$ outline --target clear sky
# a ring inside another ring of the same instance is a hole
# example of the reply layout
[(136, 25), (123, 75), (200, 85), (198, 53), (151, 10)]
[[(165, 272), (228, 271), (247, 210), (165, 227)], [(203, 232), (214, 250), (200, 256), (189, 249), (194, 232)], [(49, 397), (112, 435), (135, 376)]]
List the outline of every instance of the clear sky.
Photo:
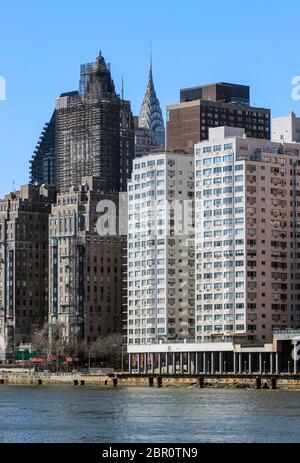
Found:
[(291, 97), (291, 78), (300, 75), (299, 47), (300, 43), (300, 0), (253, 0), (245, 2), (238, 0), (147, 0), (0, 0), (0, 75), (6, 79), (6, 101), (0, 101), (0, 195), (12, 190), (13, 180), (16, 187), (28, 181), (29, 160), (44, 124), (51, 116), (55, 99), (60, 93), (78, 88), (80, 64), (94, 60), (100, 49), (107, 61), (111, 63), (112, 74), (119, 92), (123, 74), (125, 85), (125, 97), (131, 100), (133, 112), (138, 113), (145, 89), (149, 62), (149, 42), (152, 41), (154, 82), (164, 112), (166, 104), (179, 102), (179, 88), (219, 81), (226, 81), (251, 85), (251, 102), (258, 106), (271, 108), (273, 116), (285, 115), (292, 110), (300, 115), (300, 101), (294, 101)]

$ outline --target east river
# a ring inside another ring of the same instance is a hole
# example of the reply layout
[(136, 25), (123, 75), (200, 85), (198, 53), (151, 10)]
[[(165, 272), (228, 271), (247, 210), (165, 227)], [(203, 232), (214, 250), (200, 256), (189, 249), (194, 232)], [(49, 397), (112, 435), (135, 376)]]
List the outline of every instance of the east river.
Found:
[(168, 443), (239, 442), (300, 442), (300, 391), (232, 389), (164, 388), (160, 389), (139, 387), (102, 388), (82, 386), (12, 386), (0, 385), (0, 442), (18, 443), (29, 442), (53, 442), (112, 443), (123, 442)]

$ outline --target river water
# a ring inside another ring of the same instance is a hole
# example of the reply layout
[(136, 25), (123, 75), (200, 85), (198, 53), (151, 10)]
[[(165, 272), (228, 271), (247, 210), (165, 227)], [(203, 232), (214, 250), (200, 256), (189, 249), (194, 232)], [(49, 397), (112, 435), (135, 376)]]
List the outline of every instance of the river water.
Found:
[(300, 391), (222, 389), (174, 388), (165, 388), (123, 387), (113, 388), (78, 386), (12, 386), (0, 385), (0, 442), (39, 442), (125, 443), (138, 442), (152, 443), (239, 442), (300, 442)]

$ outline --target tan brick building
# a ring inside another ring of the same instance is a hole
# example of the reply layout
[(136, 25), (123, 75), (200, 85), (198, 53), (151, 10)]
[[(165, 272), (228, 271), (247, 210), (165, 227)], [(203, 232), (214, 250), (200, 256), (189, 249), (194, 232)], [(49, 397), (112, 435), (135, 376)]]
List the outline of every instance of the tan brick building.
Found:
[(209, 139), (195, 145), (195, 160), (196, 204), (195, 211), (196, 233), (196, 342), (231, 341), (235, 338), (252, 343), (272, 342), (274, 331), (290, 328), (300, 329), (300, 287), (299, 283), (300, 269), (300, 190), (299, 185), (300, 163), (300, 143), (280, 143), (246, 137), (242, 129), (221, 127), (210, 130)]
[(97, 205), (103, 199), (112, 200), (116, 205), (118, 201), (118, 194), (104, 194), (99, 188), (99, 178), (87, 177), (82, 179), (82, 185), (79, 189), (71, 188), (69, 192), (58, 195), (57, 202), (52, 208), (49, 229), (50, 246), (49, 263), (50, 267), (49, 290), (49, 318), (50, 324), (58, 321), (64, 324), (64, 335), (66, 341), (84, 340), (91, 342), (101, 335), (105, 335), (122, 332), (123, 326), (122, 317), (123, 301), (123, 256), (125, 256), (126, 236), (99, 236), (96, 229), (97, 222), (101, 214), (96, 211)]

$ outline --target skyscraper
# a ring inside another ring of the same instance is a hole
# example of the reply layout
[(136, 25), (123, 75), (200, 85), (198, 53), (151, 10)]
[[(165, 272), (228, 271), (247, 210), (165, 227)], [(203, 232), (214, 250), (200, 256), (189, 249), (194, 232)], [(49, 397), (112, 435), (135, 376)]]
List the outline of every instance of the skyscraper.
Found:
[(31, 159), (30, 162), (30, 183), (42, 185), (43, 184), (56, 186), (56, 170), (55, 147), (55, 111), (54, 111), (50, 120), (44, 127)]
[(156, 95), (156, 92), (154, 86), (152, 70), (152, 56), (150, 60), (150, 65), (149, 76), (145, 94), (139, 116), (139, 124), (138, 124), (140, 128), (148, 129), (150, 132), (151, 140), (151, 144), (153, 148), (165, 149), (165, 128), (161, 109), (159, 101)]
[(47, 318), (48, 293), (47, 289), (48, 271), (48, 222), (52, 204), (55, 200), (55, 189), (48, 187), (40, 187), (33, 185), (26, 185), (21, 187), (20, 191), (10, 193), (0, 200), (0, 356), (4, 358), (20, 343), (29, 343), (37, 330), (41, 329)]
[[(194, 169), (193, 156), (185, 154), (157, 152), (135, 159), (132, 179), (128, 185), (128, 271), (127, 275), (128, 293), (128, 344), (147, 344), (156, 343), (162, 340), (194, 340), (194, 249), (192, 208), (188, 208), (194, 197)], [(183, 216), (181, 206), (186, 205), (185, 224), (191, 227), (191, 235), (184, 235), (182, 228)]]
[(123, 290), (123, 265), (124, 249), (126, 245), (126, 237), (117, 235), (111, 236), (99, 236), (96, 227), (97, 221), (100, 216), (97, 212), (97, 206), (100, 200), (111, 200), (118, 205), (118, 194), (104, 194), (101, 190), (101, 182), (95, 177), (86, 177), (79, 188), (72, 187), (69, 191), (58, 195), (56, 204), (53, 205), (49, 224), (50, 247), (49, 258), (50, 273), (49, 282), (49, 320), (50, 326), (58, 322), (63, 323), (63, 334), (68, 342), (73, 342), (78, 340), (93, 341), (99, 336), (122, 332)]
[(209, 130), (209, 139), (195, 146), (195, 170), (196, 202), (195, 206), (196, 280), (196, 342), (240, 340), (245, 343), (255, 343), (272, 342), (273, 331), (300, 327), (300, 289), (299, 282), (300, 261), (298, 228), (300, 209), (298, 185), (300, 144), (274, 142), (245, 137), (244, 129), (221, 127)]
[(134, 124), (129, 101), (124, 100), (116, 93), (109, 66), (100, 53), (95, 62), (81, 65), (79, 91), (74, 91), (63, 93), (57, 98), (55, 112), (47, 128), (43, 133), (39, 144), (31, 162), (31, 182), (45, 183), (54, 182), (59, 192), (68, 191), (73, 186), (80, 186), (82, 177), (93, 175), (100, 179), (102, 191), (126, 191), (127, 181), (131, 174), (132, 164), (134, 156)]
[(221, 82), (219, 83), (184, 89), (180, 90), (180, 103), (167, 106), (167, 150), (183, 150), (193, 154), (195, 144), (208, 138), (208, 134), (209, 128), (225, 126), (244, 128), (247, 136), (250, 137), (264, 139), (270, 139), (270, 110), (256, 107), (250, 106), (250, 90), (248, 86)]

